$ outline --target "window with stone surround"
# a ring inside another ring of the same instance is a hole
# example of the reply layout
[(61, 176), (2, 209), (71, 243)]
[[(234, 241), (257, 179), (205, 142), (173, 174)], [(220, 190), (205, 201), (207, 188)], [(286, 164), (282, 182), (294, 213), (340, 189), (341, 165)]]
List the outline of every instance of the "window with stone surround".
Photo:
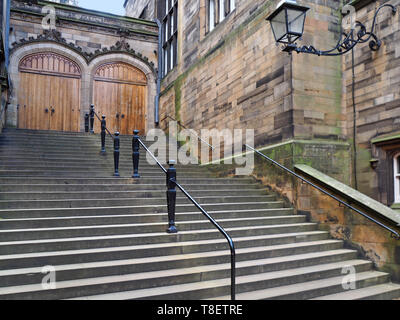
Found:
[(206, 0), (207, 10), (207, 17), (206, 34), (214, 30), (215, 27), (220, 23), (225, 20), (225, 19), (231, 12), (235, 10), (236, 7), (235, 0)]
[(158, 2), (158, 16), (162, 23), (163, 29), (163, 58), (164, 67), (163, 72), (165, 77), (177, 64), (177, 39), (178, 27), (177, 29), (178, 21), (178, 0), (163, 0)]

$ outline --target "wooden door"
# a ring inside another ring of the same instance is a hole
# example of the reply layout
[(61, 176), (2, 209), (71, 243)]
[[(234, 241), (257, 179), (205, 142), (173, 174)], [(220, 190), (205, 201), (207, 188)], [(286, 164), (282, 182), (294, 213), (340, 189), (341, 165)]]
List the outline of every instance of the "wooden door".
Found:
[[(113, 133), (117, 131), (121, 134), (132, 134), (134, 129), (138, 129), (142, 135), (145, 129), (145, 112), (146, 104), (147, 82), (145, 74), (138, 69), (128, 64), (118, 62), (116, 63), (110, 63), (100, 66), (95, 73), (93, 91), (93, 99), (96, 111), (100, 116), (105, 115), (107, 123), (107, 128)], [(95, 132), (100, 132), (100, 122), (95, 120)]]
[(80, 82), (81, 74), (79, 66), (71, 60), (58, 54), (50, 53), (37, 53), (26, 57), (22, 59), (19, 66), (20, 78), (20, 84), (18, 90), (18, 128), (24, 129), (43, 130), (65, 131), (80, 132)]

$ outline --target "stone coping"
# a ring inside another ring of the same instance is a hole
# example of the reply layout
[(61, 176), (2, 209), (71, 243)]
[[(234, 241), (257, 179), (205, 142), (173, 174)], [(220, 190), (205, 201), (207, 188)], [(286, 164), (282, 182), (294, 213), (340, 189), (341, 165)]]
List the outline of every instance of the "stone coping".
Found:
[(352, 188), (307, 165), (299, 164), (295, 166), (295, 171), (306, 178), (310, 177), (317, 184), (328, 189), (336, 194), (352, 203), (367, 209), (372, 212), (378, 215), (379, 217), (391, 222), (395, 226), (400, 227), (400, 212), (395, 211), (379, 202)]
[[(291, 139), (286, 141), (285, 141), (275, 144), (267, 146), (261, 147), (257, 147), (256, 149), (260, 152), (272, 150), (279, 147), (290, 144), (306, 144), (331, 145), (335, 145), (344, 147), (344, 148), (349, 146), (348, 142), (342, 141), (320, 140), (315, 139), (313, 140), (301, 140)], [(245, 152), (244, 152), (228, 157), (219, 160), (213, 161), (207, 163), (201, 164), (203, 166), (219, 164), (225, 161), (231, 160), (240, 157), (245, 157), (250, 154), (254, 153), (254, 151), (250, 150)]]
[(400, 140), (400, 132), (396, 132), (394, 133), (382, 135), (372, 139), (371, 142), (373, 144), (378, 144), (392, 141), (396, 140)]

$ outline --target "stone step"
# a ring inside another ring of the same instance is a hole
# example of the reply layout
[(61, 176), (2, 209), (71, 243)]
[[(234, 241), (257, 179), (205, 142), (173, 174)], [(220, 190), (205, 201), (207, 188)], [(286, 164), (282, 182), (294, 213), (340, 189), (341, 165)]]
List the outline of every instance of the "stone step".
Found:
[[(301, 286), (301, 281), (307, 279), (312, 283), (324, 282), (328, 283), (334, 281), (331, 279), (337, 279), (343, 267), (347, 264), (352, 264), (356, 269), (360, 270), (362, 277), (358, 282), (359, 285), (364, 285), (371, 280), (378, 283), (386, 279), (385, 274), (383, 274), (371, 271), (367, 271), (369, 266), (358, 260), (350, 260), (348, 261), (297, 268), (293, 269), (280, 271), (238, 276), (236, 280), (237, 301), (243, 295), (243, 291), (249, 290), (249, 288), (269, 288), (264, 290), (276, 291), (279, 292), (279, 287), (285, 284), (293, 286)], [(223, 293), (228, 293), (230, 290), (230, 278), (210, 280), (181, 284), (174, 284), (153, 288), (148, 288), (128, 291), (128, 286), (118, 292), (98, 295), (78, 297), (71, 299), (78, 300), (128, 300), (139, 299), (162, 300), (190, 300), (209, 299)], [(93, 279), (89, 283), (94, 283), (107, 280), (103, 278)], [(328, 291), (330, 288), (326, 286), (325, 290)], [(18, 289), (13, 289), (13, 294)], [(38, 285), (36, 290), (40, 289)], [(314, 280), (322, 278), (322, 280)]]
[[(54, 154), (61, 153), (76, 154), (79, 156), (83, 154), (88, 154), (99, 155), (102, 146), (94, 144), (85, 146), (78, 143), (64, 144), (55, 145), (35, 144), (30, 143), (26, 145), (6, 144), (0, 144), (0, 153), (8, 152), (9, 155), (24, 153), (34, 156), (35, 154), (48, 153)], [(128, 144), (120, 144), (120, 152), (126, 154), (132, 155), (132, 146)], [(165, 156), (169, 154), (168, 149), (163, 147), (156, 156)], [(107, 154), (113, 154), (114, 148), (109, 146), (110, 147), (106, 148)], [(140, 153), (144, 155), (147, 154), (145, 150), (141, 148)]]
[[(225, 249), (227, 245), (226, 239), (221, 237), (221, 234), (216, 230), (203, 230), (197, 233), (193, 231), (184, 232), (182, 236), (171, 236), (165, 233), (115, 235), (109, 236), (68, 238), (60, 239), (34, 240), (22, 241), (0, 242), (0, 255), (46, 252), (56, 251), (75, 250), (130, 246), (147, 245), (153, 245), (171, 247), (180, 246), (179, 252), (186, 253), (203, 250), (208, 252), (211, 247), (217, 250)], [(243, 228), (230, 228), (230, 232), (235, 238), (235, 244), (237, 248), (245, 247), (249, 244), (256, 246), (267, 246), (312, 241), (328, 240), (329, 236), (328, 232), (318, 231), (309, 231), (266, 235), (262, 234), (256, 235), (246, 235)], [(255, 231), (261, 228), (254, 228)], [(282, 229), (278, 226), (278, 231)]]
[[(3, 129), (2, 139), (8, 140), (19, 139), (24, 141), (28, 140), (41, 140), (45, 142), (48, 141), (64, 141), (62, 140), (71, 141), (84, 142), (91, 141), (101, 142), (101, 134), (76, 133), (66, 132), (67, 133), (55, 132), (8, 132)], [(120, 140), (126, 142), (132, 141), (133, 135), (120, 135)], [(140, 139), (146, 144), (147, 142), (146, 137), (140, 135)], [(111, 136), (106, 135), (106, 142), (112, 142)]]
[[(57, 175), (59, 174), (70, 173), (104, 174), (105, 172), (109, 172), (114, 173), (114, 165), (108, 164), (110, 165), (105, 164), (100, 166), (90, 166), (86, 167), (82, 166), (64, 166), (57, 164), (58, 165), (36, 167), (32, 166), (28, 167), (22, 166), (21, 167), (15, 166), (0, 166), (0, 172), (5, 173), (10, 173), (10, 175), (16, 173), (26, 174), (26, 175), (34, 173), (43, 173)], [(185, 168), (183, 167), (179, 169), (177, 167), (177, 174), (181, 176), (186, 176), (191, 177), (197, 176), (212, 177), (212, 173), (204, 171), (198, 168)], [(150, 174), (157, 175), (165, 175), (158, 166), (147, 166), (139, 168), (139, 174), (142, 175)], [(132, 165), (127, 166), (119, 165), (119, 172), (129, 172), (131, 176), (133, 173), (133, 169)]]
[[(269, 272), (326, 263), (337, 262), (341, 260), (350, 259), (355, 256), (354, 251), (344, 250), (337, 250), (325, 251), (271, 258), (240, 261), (237, 265), (237, 275), (261, 272)], [(56, 266), (57, 277), (57, 281), (99, 277), (104, 276), (119, 275), (133, 273), (146, 272), (146, 268), (142, 264), (141, 259), (128, 259), (124, 260), (117, 260), (62, 265)], [(12, 285), (34, 284), (41, 283), (41, 279), (43, 278), (42, 267), (33, 267), (20, 269), (0, 270), (0, 287)], [(216, 245), (207, 240), (202, 243), (185, 244), (185, 254), (206, 251), (203, 247), (210, 243), (215, 250), (225, 249), (226, 241), (220, 242)], [(260, 244), (260, 240), (256, 237), (249, 237), (236, 239), (237, 248), (247, 248), (253, 246), (249, 242), (253, 240)], [(226, 272), (227, 277), (230, 270), (230, 263), (222, 263), (219, 265), (203, 265), (204, 269), (212, 267), (216, 267), (220, 270)], [(165, 250), (172, 256), (175, 251), (179, 253), (178, 243), (174, 245), (175, 249), (171, 246), (165, 246)], [(363, 263), (371, 268), (372, 263), (364, 260)], [(206, 275), (203, 269), (203, 279), (206, 280)], [(155, 276), (158, 271), (153, 271)], [(174, 272), (180, 272), (177, 268)]]
[[(10, 219), (2, 219), (0, 225), (0, 230), (15, 229), (52, 228), (63, 227), (96, 226), (117, 224), (119, 225), (126, 224), (149, 223), (165, 223), (167, 216), (166, 214), (145, 214), (143, 215), (122, 215), (75, 217), (52, 218), (48, 219), (44, 218)], [(287, 223), (303, 222), (307, 219), (302, 215), (275, 215), (279, 212), (270, 211), (273, 216), (268, 216), (257, 210), (253, 211), (245, 211), (225, 212), (217, 214), (213, 214), (213, 218), (217, 220), (224, 219), (251, 219), (256, 218), (269, 219), (268, 225), (274, 223), (278, 224)], [(207, 220), (200, 211), (199, 213), (176, 213), (176, 221), (182, 222), (187, 221)]]
[[(80, 171), (76, 170), (67, 171), (65, 170), (58, 170), (50, 171), (46, 170), (42, 171), (31, 170), (33, 171), (25, 170), (0, 170), (0, 177), (25, 177), (30, 179), (32, 177), (68, 177), (75, 178), (84, 177), (88, 178), (93, 177), (103, 178), (110, 177), (114, 175), (114, 169), (112, 168), (95, 171), (91, 171), (91, 172), (83, 170)], [(165, 174), (160, 170), (155, 169), (147, 172), (141, 171), (139, 172), (142, 178), (153, 177), (157, 174), (165, 179)], [(195, 178), (208, 177), (212, 177), (211, 173), (195, 172), (187, 176)], [(132, 170), (120, 170), (121, 177), (127, 178), (132, 176)]]
[[(0, 184), (0, 192), (8, 193), (45, 192), (109, 192), (142, 191), (147, 190), (162, 191), (166, 191), (166, 183), (160, 184), (70, 184), (66, 185), (58, 184)], [(261, 191), (265, 193), (268, 191), (258, 184), (252, 183), (254, 184), (193, 184), (187, 187), (188, 192), (192, 192), (200, 190), (220, 190), (245, 191), (254, 190), (256, 193)]]
[[(172, 246), (160, 245), (155, 245), (123, 246), (104, 248), (73, 250), (65, 250), (53, 252), (41, 252), (5, 255), (0, 255), (0, 270), (5, 270), (38, 267), (49, 265), (56, 267), (60, 265), (90, 263), (96, 262), (135, 259), (134, 264), (136, 265), (135, 272), (146, 272), (164, 270), (188, 267), (198, 267), (211, 264), (230, 263), (230, 251), (225, 239), (225, 244), (222, 249), (209, 251), (201, 244), (191, 243)], [(340, 250), (337, 252), (348, 254), (354, 258), (355, 251), (343, 249), (343, 244), (341, 241), (329, 240), (315, 241), (264, 246), (240, 247), (236, 249), (236, 261), (239, 262), (248, 260), (252, 260), (283, 257), (302, 254)], [(209, 241), (209, 246), (219, 248), (218, 244), (214, 245)], [(154, 254), (150, 249), (154, 249)]]
[[(73, 208), (96, 207), (127, 206), (165, 205), (166, 205), (166, 194), (163, 196), (158, 197), (114, 198), (103, 199), (94, 198), (74, 199), (24, 200), (0, 200), (0, 210), (10, 209), (58, 208)], [(221, 195), (219, 196), (200, 196), (196, 197), (196, 201), (200, 204), (231, 203), (249, 203), (260, 202), (267, 203), (280, 202), (271, 200), (268, 196), (262, 195), (245, 195), (239, 196)], [(176, 199), (176, 204), (187, 204), (191, 203), (189, 199), (179, 192)]]
[[(60, 266), (60, 270), (56, 274), (60, 277), (54, 290), (43, 290), (40, 284), (22, 285), (18, 287), (4, 287), (0, 289), (0, 299), (7, 299), (17, 298), (22, 299), (30, 298), (53, 299), (48, 293), (52, 292), (59, 299), (79, 296), (83, 294), (104, 294), (135, 289), (136, 294), (140, 295), (147, 291), (151, 293), (156, 286), (160, 288), (161, 292), (165, 292), (165, 287), (177, 283), (185, 289), (193, 285), (194, 292), (188, 292), (189, 296), (200, 294), (199, 287), (202, 283), (217, 282), (220, 287), (216, 290), (208, 290), (201, 293), (203, 297), (207, 294), (213, 295), (217, 291), (222, 291), (230, 272), (230, 264), (213, 265), (191, 268), (175, 269), (166, 271), (150, 272), (145, 272), (130, 274), (89, 277), (70, 281), (68, 275), (73, 274), (73, 270), (67, 270), (75, 266)], [(268, 269), (272, 264), (279, 265), (282, 260), (262, 259), (262, 260), (239, 262), (237, 266), (238, 280), (237, 288), (240, 292), (250, 283), (255, 284), (259, 287), (270, 287), (280, 283), (299, 283), (305, 276), (310, 279), (325, 277), (336, 276), (346, 263), (353, 265), (356, 270), (361, 273), (368, 272), (371, 266), (368, 262), (357, 260), (352, 260), (313, 266), (307, 268), (301, 267), (289, 270), (270, 272), (265, 272), (260, 275), (255, 275), (259, 270)], [(41, 283), (40, 272), (38, 268), (27, 270), (32, 272), (32, 278)], [(2, 273), (13, 278), (22, 279), (18, 276), (6, 271)]]
[[(134, 184), (165, 183), (165, 175), (159, 175), (157, 176), (143, 177), (139, 179), (126, 178), (104, 177), (93, 178), (89, 177), (85, 178), (53, 177), (29, 177), (28, 184), (59, 184), (64, 185), (79, 184), (83, 183), (84, 184)], [(178, 177), (178, 181), (185, 187), (194, 184), (227, 184), (231, 183), (238, 184), (243, 184), (254, 183), (255, 181), (252, 177), (224, 178), (214, 178), (206, 177), (208, 178), (188, 177)], [(24, 177), (6, 177), (0, 177), (0, 184), (15, 184), (20, 183), (25, 184), (28, 180)]]
[[(309, 281), (300, 283), (272, 288), (258, 290), (237, 294), (237, 300), (302, 300), (311, 299), (323, 295), (328, 295), (346, 291), (343, 287), (343, 274), (340, 276), (318, 280)], [(389, 274), (376, 271), (369, 271), (356, 274), (357, 275), (355, 284), (357, 288), (365, 288), (371, 286), (382, 284), (389, 281)], [(229, 300), (231, 297), (227, 296), (217, 296), (214, 300)]]
[[(0, 230), (0, 242), (5, 241), (31, 240), (44, 239), (53, 239), (58, 238), (112, 235), (138, 233), (148, 233), (165, 232), (168, 226), (168, 219), (164, 222), (122, 224), (100, 225), (76, 226), (66, 227), (15, 229)], [(219, 219), (219, 223), (223, 228), (246, 227), (261, 226), (265, 227), (269, 226), (288, 225), (305, 223), (304, 216), (286, 216), (279, 219), (257, 217), (253, 218)], [(180, 221), (175, 224), (180, 231), (206, 230), (216, 228), (207, 220), (195, 220), (193, 221)]]
[(400, 285), (392, 283), (385, 283), (380, 285), (370, 286), (359, 289), (353, 289), (338, 293), (315, 298), (312, 300), (389, 300), (397, 298), (400, 296)]
[[(89, 139), (100, 139), (100, 134), (98, 133), (92, 134), (84, 132), (73, 132), (51, 131), (31, 130), (7, 128), (3, 128), (3, 137), (12, 138), (19, 137), (42, 138), (49, 138), (60, 139), (64, 138), (77, 139), (81, 138), (86, 140)], [(120, 135), (120, 138), (124, 140), (131, 140), (133, 135)], [(144, 136), (139, 136), (142, 140), (146, 140)], [(106, 139), (110, 139), (109, 135), (106, 135)]]
[[(161, 205), (154, 205), (120, 206), (98, 207), (66, 208), (40, 208), (34, 209), (30, 208), (22, 209), (0, 209), (0, 219), (41, 218), (75, 216), (90, 216), (131, 214), (148, 214), (165, 213), (167, 210), (167, 205), (165, 203)], [(293, 209), (289, 208), (283, 208), (283, 203), (279, 201), (273, 202), (263, 202), (241, 203), (225, 203), (203, 204), (203, 208), (209, 212), (233, 210), (271, 210), (275, 209), (280, 210), (287, 210), (293, 213)], [(188, 212), (192, 212), (196, 209), (193, 204), (178, 204), (176, 207), (176, 213)]]
[[(113, 177), (113, 141), (106, 136), (106, 154), (100, 154), (100, 135), (7, 129), (0, 136), (0, 299), (194, 299), (230, 299), (230, 252), (226, 239), (178, 190), (176, 222), (179, 234), (167, 234), (168, 220), (166, 197), (166, 176), (159, 167), (147, 161), (148, 155), (141, 147), (139, 172), (141, 179), (132, 179), (132, 134), (121, 137), (120, 178)], [(294, 210), (251, 177), (217, 178), (204, 167), (198, 165), (177, 165), (178, 180), (191, 194), (222, 226), (234, 239), (237, 252), (237, 299), (290, 299), (331, 298), (335, 295), (349, 296), (341, 287), (342, 269), (352, 264), (357, 270), (357, 297), (392, 298), (400, 294), (396, 289), (384, 289), (381, 284), (390, 284), (388, 274), (373, 271), (371, 261), (357, 260), (357, 251), (343, 248), (343, 241), (330, 239), (329, 232), (318, 230), (317, 224), (308, 222), (306, 216), (295, 214)], [(46, 290), (40, 285), (43, 278), (42, 267), (48, 265), (56, 267), (56, 290)], [(169, 155), (166, 149), (157, 155), (165, 168)], [(367, 295), (363, 288), (369, 288), (376, 293)], [(143, 140), (148, 147), (155, 143)]]
[[(114, 166), (114, 160), (110, 158), (105, 161), (98, 162), (87, 159), (81, 161), (79, 160), (70, 161), (58, 160), (51, 161), (41, 160), (33, 160), (25, 159), (24, 162), (16, 161), (10, 161), (4, 162), (0, 160), (0, 168), (15, 169), (15, 168), (22, 169), (39, 169), (37, 170), (45, 169), (50, 167), (63, 168), (67, 167), (76, 168), (84, 168), (90, 170), (107, 167)], [(183, 165), (179, 164), (174, 167), (180, 172), (185, 171), (198, 171), (205, 172), (204, 168), (197, 165)], [(139, 170), (154, 168), (159, 168), (155, 164), (149, 163), (145, 160), (139, 163)], [(132, 159), (126, 160), (121, 160), (120, 158), (119, 167), (126, 167), (133, 168), (133, 163)], [(169, 167), (164, 163), (165, 168)]]
[[(163, 190), (146, 190), (104, 191), (90, 191), (88, 190), (84, 192), (80, 191), (76, 192), (31, 192), (0, 192), (0, 200), (6, 201), (25, 200), (49, 200), (72, 199), (98, 199), (129, 198), (153, 198), (164, 197), (166, 193), (166, 186)], [(230, 190), (219, 189), (217, 190), (199, 190), (191, 191), (191, 195), (194, 197), (221, 196), (221, 197), (226, 196), (248, 196), (263, 195), (265, 201), (275, 201), (275, 196), (266, 194), (266, 191), (261, 189), (257, 190), (252, 189), (246, 190)]]

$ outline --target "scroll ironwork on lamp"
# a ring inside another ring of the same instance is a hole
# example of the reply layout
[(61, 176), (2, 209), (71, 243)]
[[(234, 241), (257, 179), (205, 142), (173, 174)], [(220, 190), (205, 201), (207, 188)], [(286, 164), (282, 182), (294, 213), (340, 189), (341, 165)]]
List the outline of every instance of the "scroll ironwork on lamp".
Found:
[(294, 51), (298, 53), (305, 53), (314, 54), (320, 56), (335, 56), (342, 55), (352, 50), (357, 44), (369, 42), (369, 46), (371, 50), (376, 51), (380, 48), (382, 43), (374, 33), (379, 12), (385, 7), (391, 8), (393, 15), (398, 11), (394, 5), (387, 3), (382, 5), (376, 10), (373, 21), (372, 26), (369, 32), (365, 25), (356, 20), (354, 27), (348, 32), (342, 32), (341, 36), (336, 46), (329, 50), (324, 51), (318, 50), (312, 46), (304, 46), (298, 47), (295, 42), (302, 37), (304, 30), (304, 26), (307, 12), (310, 8), (297, 4), (296, 1), (290, 1), (284, 0), (278, 4), (277, 9), (266, 19), (270, 22), (274, 37), (276, 42), (284, 44), (283, 51), (290, 53)]

